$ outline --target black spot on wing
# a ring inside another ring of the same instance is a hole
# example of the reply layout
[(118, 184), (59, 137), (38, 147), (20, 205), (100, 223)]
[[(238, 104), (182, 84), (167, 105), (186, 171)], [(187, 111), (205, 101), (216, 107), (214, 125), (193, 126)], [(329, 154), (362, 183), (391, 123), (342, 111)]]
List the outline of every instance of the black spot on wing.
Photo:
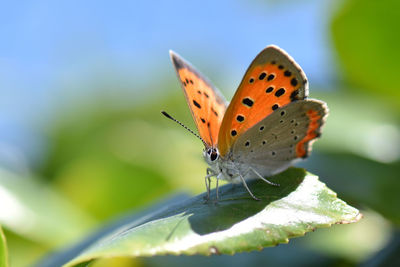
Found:
[(268, 74), (267, 80), (270, 81), (274, 79), (275, 77), (275, 75), (274, 74), (270, 74), (269, 76)]
[(287, 69), (284, 73), (284, 76), (289, 77), (293, 74), (289, 71)]
[(292, 102), (299, 99), (298, 93), (299, 95), (299, 90), (296, 90), (292, 92), (290, 96), (290, 98)]
[(247, 97), (243, 99), (242, 102), (243, 104), (249, 107), (252, 107), (254, 103), (254, 102), (251, 98)]
[(266, 90), (265, 92), (268, 93), (272, 92), (274, 88), (275, 87), (269, 86)]
[(239, 122), (243, 122), (245, 118), (243, 118), (245, 117), (241, 115), (237, 115), (236, 120)]
[(193, 104), (198, 108), (201, 109), (201, 106), (197, 101), (193, 100)]
[(281, 95), (285, 94), (285, 89), (283, 88), (278, 89), (275, 93), (275, 96), (278, 97), (283, 96)]
[(216, 117), (218, 117), (218, 114), (216, 110), (215, 112), (215, 110), (212, 106), (211, 108), (212, 113), (213, 112)]

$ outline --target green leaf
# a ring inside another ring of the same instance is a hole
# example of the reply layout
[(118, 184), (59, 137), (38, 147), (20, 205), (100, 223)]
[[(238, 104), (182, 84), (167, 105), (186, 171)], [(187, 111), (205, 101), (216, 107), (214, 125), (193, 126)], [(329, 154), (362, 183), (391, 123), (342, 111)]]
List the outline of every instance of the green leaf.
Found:
[[(301, 236), (308, 232), (321, 227), (328, 227), (336, 223), (348, 223), (357, 221), (362, 217), (358, 210), (337, 199), (336, 194), (319, 181), (317, 177), (307, 172), (303, 169), (291, 168), (284, 172), (269, 179), (273, 182), (280, 183), (280, 187), (271, 186), (260, 180), (252, 180), (248, 184), (254, 194), (263, 200), (257, 201), (252, 199), (242, 185), (235, 185), (229, 184), (220, 188), (220, 200), (216, 203), (212, 201), (205, 203), (203, 194), (171, 207), (149, 218), (139, 225), (127, 224), (112, 233), (107, 235), (86, 249), (76, 258), (66, 265), (71, 266), (92, 260), (97, 258), (123, 256), (146, 256), (170, 254), (184, 254), (188, 255), (199, 254), (205, 255), (216, 254), (232, 254), (245, 251), (257, 250), (282, 243), (288, 243), (289, 238)], [(215, 190), (210, 197), (215, 199)]]
[[(340, 192), (341, 197), (351, 203), (355, 203), (361, 206), (370, 208), (376, 211), (395, 224), (400, 225), (400, 215), (399, 211), (400, 195), (399, 196), (400, 186), (399, 174), (400, 172), (400, 161), (388, 164), (378, 162), (356, 155), (349, 153), (341, 153), (329, 151), (321, 151), (312, 155), (312, 157), (301, 165), (310, 170), (320, 173), (323, 178), (336, 192)], [(334, 161), (336, 165), (332, 165)]]
[(4, 267), (8, 266), (8, 252), (7, 248), (6, 239), (2, 229), (0, 225), (0, 267)]
[(333, 18), (332, 24), (333, 40), (344, 74), (349, 81), (357, 86), (353, 87), (365, 94), (367, 90), (369, 94), (373, 95), (379, 99), (384, 100), (386, 104), (391, 103), (393, 107), (399, 108), (398, 101), (400, 94), (398, 78), (398, 73), (400, 73), (400, 53), (398, 53), (398, 45), (400, 41), (400, 36), (398, 33), (398, 21), (400, 14), (400, 1), (394, 0), (383, 0), (379, 1), (369, 0), (350, 0), (348, 1), (342, 1), (342, 6), (337, 11)]

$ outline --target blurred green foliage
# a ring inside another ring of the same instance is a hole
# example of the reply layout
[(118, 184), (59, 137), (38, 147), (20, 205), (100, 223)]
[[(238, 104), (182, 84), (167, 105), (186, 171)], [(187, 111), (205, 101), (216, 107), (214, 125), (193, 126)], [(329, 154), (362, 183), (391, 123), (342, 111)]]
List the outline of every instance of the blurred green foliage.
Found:
[[(18, 234), (14, 232), (9, 230), (5, 230), (4, 232), (7, 238), (8, 253), (9, 263), (10, 266), (27, 266), (31, 265), (51, 251), (56, 247), (42, 242), (33, 240), (23, 234)], [(54, 235), (52, 239), (57, 239)]]
[(400, 38), (398, 31), (400, 11), (400, 2), (395, 0), (383, 0), (379, 1), (369, 0), (350, 0), (348, 1), (343, 1), (343, 5), (339, 8), (334, 17), (332, 23), (332, 36), (334, 45), (341, 64), (339, 66), (347, 81), (353, 84), (352, 90), (362, 95), (370, 95), (378, 100), (397, 108), (397, 112), (400, 113), (400, 106), (399, 102), (400, 94), (400, 85), (398, 81), (398, 76), (400, 72), (400, 54), (398, 50), (398, 45)]
[[(133, 105), (131, 108), (109, 107), (98, 105), (85, 104), (84, 111), (74, 111), (66, 119), (62, 119), (55, 123), (50, 132), (52, 143), (49, 149), (48, 160), (41, 168), (41, 176), (51, 178), (54, 185), (74, 202), (97, 219), (103, 220), (125, 211), (142, 206), (158, 198), (175, 189), (184, 188), (199, 191), (203, 181), (192, 184), (191, 178), (205, 171), (195, 163), (179, 164), (190, 153), (197, 158), (194, 138), (176, 127), (171, 132), (167, 130), (170, 123), (163, 118), (160, 113), (160, 108), (171, 105), (167, 102), (150, 104), (146, 103)], [(160, 126), (163, 121), (167, 126)], [(196, 159), (197, 164), (201, 159)]]
[(2, 267), (4, 267), (8, 266), (8, 256), (7, 245), (5, 236), (1, 227), (0, 228), (0, 266)]
[[(42, 131), (48, 139), (48, 147), (41, 165), (34, 168), (29, 174), (1, 171), (0, 184), (1, 196), (7, 196), (24, 211), (20, 218), (10, 209), (0, 215), (0, 224), (4, 227), (12, 266), (27, 266), (50, 251), (58, 250), (82, 238), (116, 216), (130, 211), (134, 208), (140, 209), (175, 191), (186, 190), (196, 194), (203, 191), (205, 166), (201, 158), (201, 143), (183, 130), (160, 116), (159, 111), (164, 108), (194, 129), (193, 124), (177, 82), (170, 83), (170, 78), (161, 79), (158, 85), (136, 90), (137, 95), (97, 98), (68, 103), (69, 108), (60, 109)], [(337, 55), (338, 70), (344, 77), (339, 83), (325, 86), (336, 90), (316, 94), (315, 85), (311, 84), (311, 96), (326, 101), (331, 111), (321, 140), (314, 145), (314, 154), (302, 165), (316, 174), (343, 199), (350, 204), (367, 210), (361, 223), (317, 232), (302, 240), (296, 240), (291, 244), (257, 253), (239, 254), (233, 257), (158, 257), (151, 259), (114, 259), (122, 266), (173, 266), (183, 263), (213, 266), (228, 264), (235, 266), (246, 264), (264, 264), (267, 257), (269, 264), (338, 265), (359, 264), (371, 258), (384, 262), (384, 257), (392, 259), (400, 253), (398, 237), (393, 234), (400, 222), (398, 207), (400, 203), (400, 118), (399, 85), (397, 81), (400, 57), (396, 47), (399, 42), (398, 25), (400, 2), (395, 0), (372, 1), (348, 0), (337, 4), (332, 17), (331, 34), (334, 55)], [(0, 263), (4, 254), (4, 239), (0, 239)], [(119, 102), (127, 102), (127, 98), (133, 98), (131, 105), (119, 106)], [(382, 255), (385, 245), (393, 248), (389, 253)], [(151, 98), (143, 99), (144, 91), (153, 93)], [(100, 88), (92, 91), (102, 93)]]
[(56, 191), (53, 186), (47, 185), (31, 177), (21, 177), (9, 172), (0, 169), (1, 200), (2, 204), (1, 211), (2, 224), (8, 229), (29, 239), (36, 242), (45, 244), (50, 247), (64, 245), (87, 233), (95, 225), (93, 219), (77, 207), (71, 204), (69, 200), (64, 198), (60, 192)]

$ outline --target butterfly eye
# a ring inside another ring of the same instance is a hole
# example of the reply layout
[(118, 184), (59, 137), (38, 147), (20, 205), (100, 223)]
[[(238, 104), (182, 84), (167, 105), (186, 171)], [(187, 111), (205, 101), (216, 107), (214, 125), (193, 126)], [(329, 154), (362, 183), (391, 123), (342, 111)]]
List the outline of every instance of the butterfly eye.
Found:
[(218, 153), (215, 151), (212, 152), (210, 157), (211, 161), (215, 161), (218, 157)]

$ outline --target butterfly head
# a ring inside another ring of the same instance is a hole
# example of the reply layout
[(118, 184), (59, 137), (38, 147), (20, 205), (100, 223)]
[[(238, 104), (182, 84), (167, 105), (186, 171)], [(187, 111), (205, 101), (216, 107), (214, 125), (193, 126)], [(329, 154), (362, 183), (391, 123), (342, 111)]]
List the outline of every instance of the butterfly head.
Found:
[(209, 147), (205, 149), (204, 148), (203, 155), (206, 161), (209, 165), (215, 164), (219, 158), (220, 155), (218, 149), (213, 147)]

